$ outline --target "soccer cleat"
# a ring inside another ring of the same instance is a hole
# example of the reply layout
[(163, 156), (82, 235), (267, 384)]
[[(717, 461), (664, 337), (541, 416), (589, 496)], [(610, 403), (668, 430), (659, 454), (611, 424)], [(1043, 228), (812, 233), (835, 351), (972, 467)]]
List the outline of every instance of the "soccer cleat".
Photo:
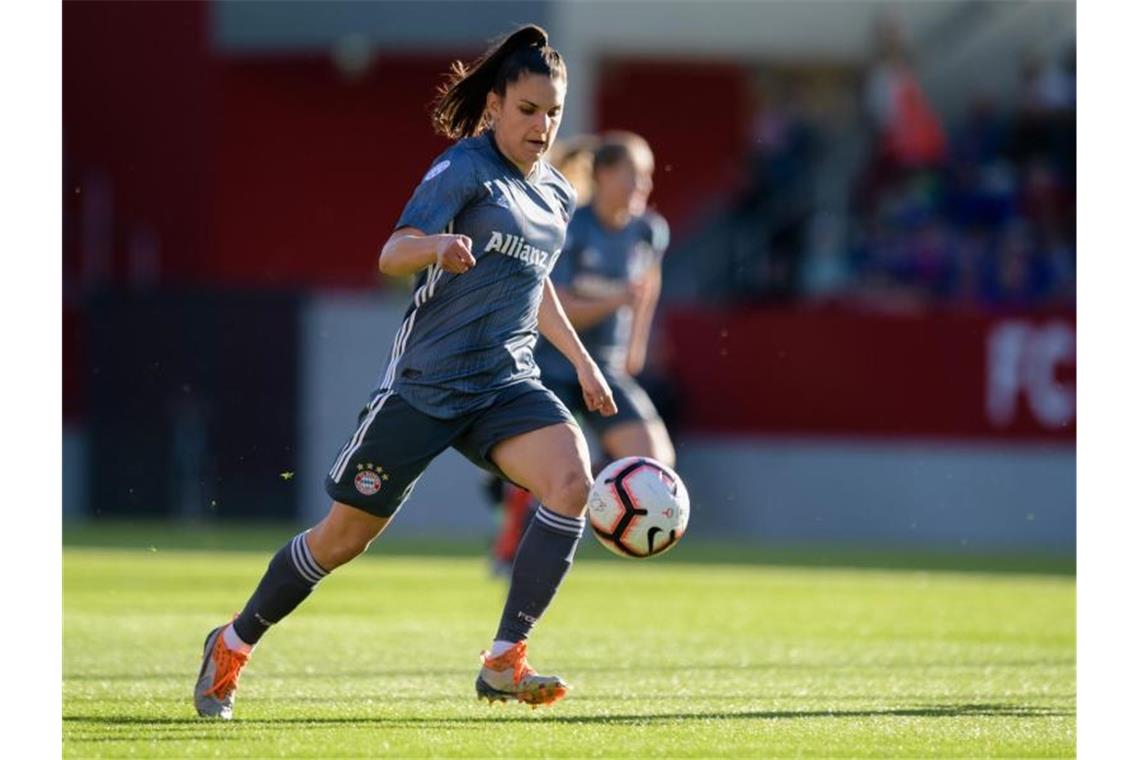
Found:
[(248, 654), (231, 650), (226, 645), (222, 635), (225, 625), (212, 630), (205, 639), (203, 660), (194, 692), (194, 701), (198, 714), (203, 717), (231, 720), (233, 712), (234, 696), (241, 671), (250, 659)]
[(518, 643), (497, 657), (492, 657), (488, 651), (481, 654), (483, 665), (475, 684), (478, 699), (487, 699), (489, 704), (499, 701), (517, 700), (535, 707), (545, 704), (552, 704), (565, 696), (570, 687), (559, 676), (540, 676), (528, 663), (526, 655), (526, 641)]

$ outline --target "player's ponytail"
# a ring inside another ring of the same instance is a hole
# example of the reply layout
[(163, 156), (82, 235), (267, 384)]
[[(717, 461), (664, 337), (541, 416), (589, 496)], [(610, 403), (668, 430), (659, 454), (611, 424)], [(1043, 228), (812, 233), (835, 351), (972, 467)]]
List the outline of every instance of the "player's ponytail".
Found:
[(540, 26), (528, 25), (520, 28), (492, 46), (485, 54), (469, 66), (460, 61), (453, 62), (447, 82), (440, 87), (439, 96), (433, 106), (431, 117), (434, 131), (453, 140), (478, 134), (486, 126), (484, 113), (487, 94), (492, 91), (504, 96), (507, 84), (517, 81), (523, 73), (534, 73), (565, 80), (566, 70), (560, 54), (549, 45), (547, 33)]

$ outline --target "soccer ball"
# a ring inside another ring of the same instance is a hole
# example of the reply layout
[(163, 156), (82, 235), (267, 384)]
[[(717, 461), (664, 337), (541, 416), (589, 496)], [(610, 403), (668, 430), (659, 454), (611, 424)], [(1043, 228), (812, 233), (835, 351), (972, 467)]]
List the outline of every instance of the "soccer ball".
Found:
[(687, 528), (690, 507), (688, 493), (682, 481), (672, 469), (649, 457), (626, 457), (611, 463), (597, 477), (590, 491), (588, 502), (588, 517), (595, 536), (610, 551), (625, 557), (646, 558), (665, 552), (678, 542)]

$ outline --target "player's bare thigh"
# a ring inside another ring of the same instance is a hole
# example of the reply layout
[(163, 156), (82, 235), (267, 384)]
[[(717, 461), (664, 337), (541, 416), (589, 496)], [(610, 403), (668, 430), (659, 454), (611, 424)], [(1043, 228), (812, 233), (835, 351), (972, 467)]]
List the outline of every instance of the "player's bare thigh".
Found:
[(675, 463), (675, 452), (668, 432), (661, 420), (652, 420), (632, 420), (612, 426), (601, 435), (601, 443), (608, 457), (616, 459), (628, 456), (648, 456), (672, 468)]
[(491, 449), (489, 456), (496, 466), (512, 480), (530, 491), (546, 508), (568, 517), (579, 518), (584, 514), (590, 483), (589, 454), (585, 440), (578, 426), (567, 423), (560, 423), (541, 428), (501, 441)]

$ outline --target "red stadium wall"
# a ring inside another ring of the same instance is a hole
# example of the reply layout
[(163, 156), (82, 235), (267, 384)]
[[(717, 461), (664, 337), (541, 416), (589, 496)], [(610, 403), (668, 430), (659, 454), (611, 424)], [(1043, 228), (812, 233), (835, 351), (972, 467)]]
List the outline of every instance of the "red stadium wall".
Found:
[(66, 423), (82, 418), (87, 402), (89, 326), (84, 301), (89, 294), (109, 285), (200, 282), (209, 276), (208, 263), (213, 246), (210, 199), (213, 189), (216, 70), (208, 50), (209, 7), (206, 3), (68, 2), (62, 6), (63, 226), (63, 415)]
[(360, 79), (346, 79), (326, 57), (271, 60), (229, 60), (221, 68), (221, 124), (215, 216), (217, 228), (216, 273), (225, 282), (245, 285), (374, 287), (378, 280), (374, 264), (379, 247), (390, 232), (408, 196), (433, 158), (449, 144), (431, 133), (428, 118), (429, 103), (449, 58), (383, 58)]
[(680, 388), (685, 429), (696, 432), (753, 434), (776, 433), (936, 437), (1075, 441), (1075, 323), (1072, 315), (1021, 315), (991, 316), (960, 314), (894, 316), (791, 310), (734, 311), (674, 309), (666, 317), (671, 376)]
[(211, 246), (209, 199), (212, 189), (215, 69), (208, 50), (209, 6), (203, 3), (68, 2), (63, 5), (63, 69), (62, 88), (64, 179), (65, 273), (76, 278), (83, 271), (120, 283), (132, 279), (130, 252), (142, 245), (153, 249), (158, 257), (157, 277), (174, 282), (203, 275), (202, 260)]

